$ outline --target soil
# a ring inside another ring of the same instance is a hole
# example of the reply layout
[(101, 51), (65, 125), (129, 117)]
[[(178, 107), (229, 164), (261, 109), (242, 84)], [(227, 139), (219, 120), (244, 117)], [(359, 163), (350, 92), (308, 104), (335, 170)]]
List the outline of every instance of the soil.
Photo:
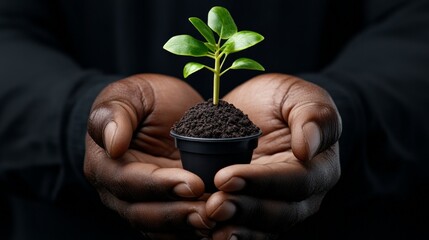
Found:
[(253, 122), (251, 122), (247, 115), (233, 105), (220, 99), (217, 105), (213, 104), (211, 98), (190, 108), (184, 115), (171, 129), (177, 134), (190, 137), (207, 138), (232, 138), (249, 136), (258, 134), (260, 130)]

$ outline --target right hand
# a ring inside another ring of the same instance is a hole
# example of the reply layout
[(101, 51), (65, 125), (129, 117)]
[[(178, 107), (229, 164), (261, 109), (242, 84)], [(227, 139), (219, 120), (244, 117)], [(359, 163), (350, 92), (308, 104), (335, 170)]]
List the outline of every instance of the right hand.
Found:
[(234, 236), (240, 239), (287, 239), (287, 230), (299, 222), (303, 221), (318, 211), (326, 194), (339, 180), (341, 171), (340, 166), (338, 142), (341, 132), (341, 118), (335, 105), (328, 92), (314, 84), (290, 75), (280, 74), (263, 74), (245, 82), (223, 98), (246, 113), (249, 117), (263, 132), (250, 164), (240, 164), (229, 166), (220, 170), (215, 177), (215, 182), (220, 191), (215, 193), (208, 198), (206, 207), (209, 217), (219, 223), (213, 234), (213, 239), (229, 239)]
[(169, 136), (170, 128), (190, 107), (203, 100), (199, 94), (183, 81), (171, 77), (154, 74), (140, 74), (118, 81), (107, 86), (98, 96), (93, 104), (88, 123), (88, 133), (86, 139), (86, 151), (84, 165), (84, 172), (87, 179), (97, 190), (103, 203), (127, 220), (134, 226), (141, 231), (163, 237), (180, 236), (187, 238), (200, 236), (215, 225), (209, 220), (205, 211), (205, 202), (198, 199), (204, 194), (204, 184), (199, 177), (183, 169), (179, 158), (179, 154), (174, 145), (173, 139)]

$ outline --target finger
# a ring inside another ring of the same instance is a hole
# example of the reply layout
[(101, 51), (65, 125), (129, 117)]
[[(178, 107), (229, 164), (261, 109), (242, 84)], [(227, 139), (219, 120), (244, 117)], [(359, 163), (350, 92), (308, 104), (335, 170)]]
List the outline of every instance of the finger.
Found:
[(207, 213), (210, 219), (228, 224), (239, 226), (243, 226), (250, 229), (263, 232), (279, 232), (288, 229), (295, 224), (303, 220), (318, 211), (321, 202), (325, 193), (314, 195), (307, 199), (297, 202), (287, 202), (267, 199), (263, 199), (242, 195), (234, 195), (223, 192), (216, 192), (207, 200), (206, 207)]
[(88, 122), (88, 132), (97, 144), (105, 149), (108, 154), (113, 158), (119, 158), (128, 148), (134, 131), (141, 120), (150, 113), (153, 103), (153, 90), (151, 85), (144, 79), (134, 80), (131, 77), (108, 85), (97, 97), (92, 108)]
[(253, 163), (251, 164), (240, 164), (229, 166), (220, 170), (215, 176), (215, 186), (222, 191), (229, 192), (238, 192), (249, 195), (277, 199), (284, 199), (290, 201), (299, 201), (304, 199), (311, 195), (332, 187), (338, 180), (340, 175), (339, 158), (334, 150), (337, 145), (334, 145), (331, 150), (319, 154), (310, 162), (305, 162), (294, 160), (287, 160), (287, 153), (278, 154), (275, 156), (264, 157), (267, 158), (273, 158), (277, 157), (284, 161), (262, 164)]
[(286, 199), (291, 201), (294, 200), (301, 200), (312, 194), (312, 190), (308, 186), (308, 179), (312, 177), (307, 169), (302, 165), (294, 163), (283, 162), (281, 163), (265, 164), (261, 165), (257, 164), (243, 165), (234, 165), (220, 170), (215, 177), (215, 183), (218, 188), (219, 189), (226, 192), (237, 192), (259, 196)]
[(114, 195), (121, 199), (129, 201), (155, 200), (185, 198), (199, 198), (204, 192), (204, 183), (199, 177), (192, 173), (180, 168), (164, 168), (152, 163), (143, 163), (138, 160), (140, 158), (155, 158), (152, 156), (143, 154), (136, 151), (128, 151), (124, 156), (118, 159), (105, 158), (101, 160), (96, 168), (95, 181), (104, 186)]
[[(209, 219), (205, 211), (205, 202), (201, 201), (175, 201), (161, 202), (157, 201), (151, 202), (147, 202), (129, 203), (116, 198), (115, 196), (107, 191), (100, 191), (101, 198), (104, 204), (116, 212), (122, 217), (130, 222), (132, 226), (145, 232), (157, 233), (165, 233), (192, 232), (193, 234), (214, 228), (216, 223)], [(196, 230), (202, 230), (197, 232)]]
[(202, 195), (204, 191), (204, 184), (198, 176), (181, 168), (180, 161), (156, 157), (134, 150), (130, 150), (122, 157), (118, 159), (113, 159), (107, 156), (105, 152), (87, 135), (87, 149), (84, 164), (84, 173), (89, 182), (97, 188), (105, 188), (115, 194), (120, 198), (130, 201), (153, 199), (190, 198), (196, 198)]
[(315, 156), (312, 161), (298, 161), (291, 153), (285, 152), (270, 156), (261, 157), (250, 164), (242, 164), (232, 165), (219, 170), (215, 177), (215, 184), (220, 191), (231, 192), (238, 192), (254, 196), (276, 199), (284, 199), (290, 201), (300, 201), (314, 194), (324, 191), (333, 187), (338, 181), (341, 174), (338, 150), (338, 142), (327, 150)]
[(191, 231), (193, 230), (189, 231), (185, 231), (170, 233), (150, 232), (146, 233), (142, 233), (143, 239), (148, 240), (190, 240), (194, 239), (196, 240), (205, 239), (209, 239), (211, 232), (201, 230), (197, 230)]
[(315, 95), (316, 95), (315, 99), (310, 101), (303, 101), (294, 105), (290, 110), (288, 104), (283, 105), (282, 113), (290, 125), (292, 138), (291, 141), (292, 150), (296, 157), (301, 160), (307, 160), (313, 158), (318, 153), (323, 151), (336, 142), (337, 142), (341, 134), (341, 119), (335, 106), (329, 95), (319, 88), (308, 87), (314, 91), (309, 91)]
[(223, 227), (216, 230), (212, 235), (212, 239), (215, 240), (223, 240), (227, 239), (232, 240), (239, 240), (237, 239), (244, 240), (273, 240), (277, 239), (275, 234), (271, 233), (266, 233), (249, 229), (244, 227), (229, 225)]
[[(88, 123), (88, 131), (90, 135), (98, 145), (106, 149), (107, 153), (113, 158), (118, 158), (125, 152), (130, 144), (132, 137), (134, 145), (142, 147), (145, 152), (151, 152), (157, 155), (164, 152), (156, 147), (152, 147), (152, 143), (164, 145), (167, 138), (167, 142), (171, 140), (168, 134), (170, 128), (188, 108), (203, 100), (200, 95), (186, 83), (178, 79), (172, 77), (156, 74), (140, 74), (132, 76), (109, 85), (98, 95), (93, 105)], [(137, 127), (141, 127), (141, 131), (136, 131)]]
[(107, 153), (113, 158), (119, 157), (128, 149), (134, 130), (137, 126), (138, 121), (136, 112), (134, 111), (132, 106), (118, 100), (102, 103), (95, 107), (91, 113), (88, 124), (88, 132), (97, 144), (105, 148)]

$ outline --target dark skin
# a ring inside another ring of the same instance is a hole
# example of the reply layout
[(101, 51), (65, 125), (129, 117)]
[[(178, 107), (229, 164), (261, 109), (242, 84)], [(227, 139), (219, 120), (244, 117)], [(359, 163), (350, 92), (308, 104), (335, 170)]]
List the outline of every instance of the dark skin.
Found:
[(261, 128), (263, 133), (255, 150), (251, 164), (229, 166), (219, 171), (213, 180), (220, 191), (210, 195), (204, 193), (204, 184), (198, 176), (181, 168), (179, 155), (169, 134), (170, 128), (188, 108), (204, 99), (183, 81), (162, 75), (140, 74), (114, 83), (106, 87), (94, 102), (89, 121), (86, 143), (85, 175), (98, 191), (104, 204), (129, 221), (132, 225), (156, 239), (197, 239), (205, 236), (216, 240), (225, 239), (266, 239), (268, 235), (273, 237), (316, 212), (326, 194), (338, 181), (340, 173), (338, 141), (341, 131), (341, 120), (334, 103), (327, 92), (315, 85), (295, 77), (282, 74), (265, 74), (250, 80), (230, 92), (224, 99), (244, 111), (253, 122)]

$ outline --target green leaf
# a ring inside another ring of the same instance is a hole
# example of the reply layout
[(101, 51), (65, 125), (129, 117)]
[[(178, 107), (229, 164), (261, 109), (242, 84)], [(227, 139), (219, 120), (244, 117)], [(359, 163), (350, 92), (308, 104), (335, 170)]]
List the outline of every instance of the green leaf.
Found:
[(183, 73), (184, 78), (186, 78), (190, 75), (200, 70), (206, 66), (204, 65), (199, 63), (193, 62), (189, 62), (184, 66)]
[(233, 69), (245, 69), (254, 70), (265, 71), (264, 67), (260, 64), (254, 60), (247, 58), (240, 58), (236, 60), (235, 60), (230, 68)]
[(207, 56), (207, 55), (209, 51), (208, 47), (201, 41), (198, 40), (191, 36), (187, 35), (179, 35), (171, 38), (167, 41), (163, 47), (166, 50), (174, 54), (186, 56), (192, 56), (196, 57)]
[(235, 34), (230, 38), (226, 41), (222, 47), (222, 51), (227, 54), (237, 52), (248, 48), (264, 40), (264, 37), (258, 33), (251, 31), (240, 31)]
[(211, 44), (207, 42), (205, 43), (203, 44), (205, 44), (208, 49), (209, 47), (209, 50), (213, 53), (215, 53), (217, 49), (216, 46), (216, 45)]
[(208, 14), (208, 25), (212, 30), (218, 34), (221, 39), (227, 39), (229, 38), (237, 32), (237, 27), (233, 19), (228, 10), (222, 7), (216, 6), (211, 9)]
[(189, 20), (193, 25), (207, 41), (208, 42), (212, 44), (216, 44), (216, 43), (213, 32), (207, 24), (205, 23), (200, 19), (196, 17), (193, 17), (189, 18)]

